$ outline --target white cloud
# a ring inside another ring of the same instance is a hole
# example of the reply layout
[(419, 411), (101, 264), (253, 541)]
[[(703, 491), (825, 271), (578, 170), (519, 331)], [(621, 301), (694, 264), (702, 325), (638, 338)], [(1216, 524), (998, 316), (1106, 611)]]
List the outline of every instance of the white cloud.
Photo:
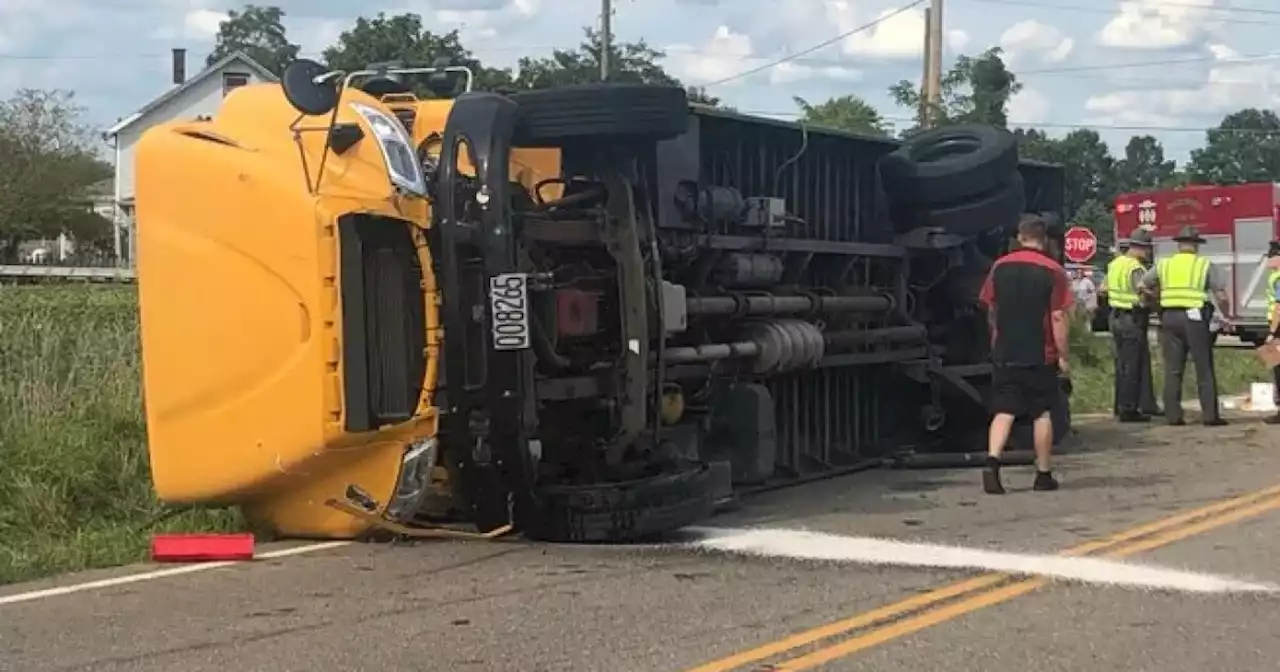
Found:
[[(855, 33), (844, 40), (842, 46), (843, 51), (850, 55), (891, 60), (919, 58), (923, 53), (925, 29), (924, 11), (909, 11), (893, 14), (896, 10), (890, 9), (880, 12), (875, 18), (882, 21), (869, 30)], [(953, 52), (963, 49), (969, 42), (969, 35), (964, 30), (951, 30), (947, 32), (945, 43)], [(842, 32), (854, 29), (857, 23), (842, 28)]]
[(220, 24), (228, 18), (227, 13), (205, 9), (196, 9), (184, 12), (178, 23), (163, 23), (155, 27), (149, 34), (152, 39), (166, 41), (176, 41), (206, 43), (212, 43), (219, 32)]
[(495, 38), (503, 31), (536, 16), (542, 9), (542, 0), (501, 0), (469, 2), (465, 0), (438, 0), (427, 3), (427, 8), (435, 10), (429, 14), (435, 18), (435, 25), (426, 21), (428, 30), (452, 29), (457, 27), (463, 34), (463, 38), (486, 40)]
[(784, 84), (818, 78), (823, 78), (837, 81), (850, 82), (858, 81), (862, 75), (859, 71), (845, 67), (833, 66), (814, 67), (793, 62), (783, 62), (769, 70), (769, 83), (774, 84)]
[[(751, 36), (740, 33), (736, 33), (726, 26), (721, 25), (716, 28), (712, 37), (702, 45), (675, 44), (667, 47), (668, 65), (676, 77), (694, 83), (712, 82), (730, 77), (760, 64), (758, 60), (751, 58), (753, 51)], [(735, 80), (732, 84), (741, 85), (743, 80)]]
[(203, 36), (213, 37), (218, 34), (221, 23), (227, 20), (228, 16), (226, 13), (205, 9), (197, 9), (188, 12), (184, 18), (184, 28), (191, 33)]
[[(786, 0), (786, 11), (776, 11), (767, 0), (737, 0), (739, 6), (745, 9), (754, 2), (762, 10), (748, 20), (751, 25), (750, 33), (760, 41), (790, 51), (798, 51), (819, 42), (851, 32), (831, 49), (847, 56), (880, 61), (899, 61), (920, 58), (923, 53), (925, 26), (923, 9), (903, 10), (892, 8), (875, 11), (863, 0)], [(970, 41), (969, 33), (958, 27), (946, 31), (945, 45), (953, 54), (966, 48)], [(725, 1), (720, 6), (726, 8), (732, 4)], [(869, 28), (860, 29), (872, 22), (877, 22)], [(955, 19), (949, 21), (950, 26), (958, 23)]]
[(1215, 44), (1208, 47), (1215, 60), (1208, 71), (1205, 83), (1199, 86), (1138, 90), (1120, 90), (1091, 96), (1086, 100), (1085, 109), (1103, 118), (1127, 124), (1140, 124), (1139, 120), (1161, 119), (1161, 123), (1152, 125), (1173, 125), (1178, 117), (1196, 115), (1221, 115), (1248, 107), (1273, 108), (1280, 106), (1280, 67), (1273, 61), (1258, 59), (1242, 59), (1239, 53), (1225, 45)]
[(316, 18), (307, 18), (295, 22), (294, 27), (290, 32), (290, 38), (296, 40), (304, 52), (317, 52), (332, 44), (336, 43), (341, 34), (350, 26), (348, 22), (334, 19)]
[[(665, 47), (668, 57), (664, 65), (678, 78), (692, 85), (713, 83), (768, 64), (779, 59), (781, 55), (767, 57), (755, 53), (752, 38), (747, 34), (735, 32), (727, 26), (719, 25), (709, 40), (700, 46), (677, 44)], [(860, 75), (856, 70), (835, 65), (813, 66), (797, 61), (786, 61), (766, 69), (770, 84), (783, 84), (822, 77), (842, 81), (856, 81)], [(746, 77), (726, 82), (724, 86), (744, 86)]]
[(1119, 12), (1097, 34), (1098, 43), (1110, 47), (1140, 50), (1157, 50), (1198, 45), (1222, 32), (1221, 14), (1213, 13), (1216, 0), (1181, 0), (1178, 4), (1167, 3), (1162, 0), (1131, 0), (1119, 3)]
[(535, 15), (541, 10), (541, 4), (540, 0), (513, 0), (511, 6), (515, 12), (523, 16), (530, 17)]
[(1072, 53), (1075, 41), (1057, 28), (1032, 20), (1024, 20), (1012, 25), (1001, 34), (999, 44), (1004, 52), (1006, 64), (1011, 66), (1016, 62), (1025, 60), (1029, 57), (1035, 57), (1044, 62), (1051, 63), (1060, 63)]
[(1046, 121), (1051, 107), (1050, 99), (1043, 93), (1035, 89), (1025, 87), (1011, 98), (1008, 108), (1008, 117), (1011, 123), (1019, 125), (1032, 125)]

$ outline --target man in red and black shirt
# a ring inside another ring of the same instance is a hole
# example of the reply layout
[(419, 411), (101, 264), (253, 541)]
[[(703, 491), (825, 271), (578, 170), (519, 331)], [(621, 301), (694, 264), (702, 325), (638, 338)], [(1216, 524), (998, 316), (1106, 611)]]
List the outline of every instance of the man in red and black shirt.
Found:
[(1016, 417), (1032, 418), (1037, 471), (1033, 489), (1040, 491), (1057, 490), (1058, 484), (1051, 472), (1053, 429), (1050, 411), (1060, 391), (1058, 377), (1068, 373), (1067, 354), (1068, 312), (1075, 300), (1064, 268), (1046, 253), (1047, 234), (1045, 221), (1035, 216), (1025, 216), (1018, 224), (1018, 241), (1021, 248), (997, 260), (981, 290), (980, 299), (987, 307), (992, 336), (993, 381), (992, 396), (993, 416), (989, 430), (989, 453), (983, 478), (984, 490), (992, 495), (1005, 493), (1000, 477), (1000, 458)]

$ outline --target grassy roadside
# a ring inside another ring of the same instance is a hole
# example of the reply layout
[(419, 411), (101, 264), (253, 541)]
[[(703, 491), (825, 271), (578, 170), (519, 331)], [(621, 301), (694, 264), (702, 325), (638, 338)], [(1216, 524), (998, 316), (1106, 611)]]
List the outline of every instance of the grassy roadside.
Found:
[(70, 570), (130, 563), (144, 558), (150, 534), (158, 530), (215, 530), (241, 527), (238, 517), (225, 511), (191, 511), (154, 524), (165, 510), (155, 501), (150, 487), (141, 396), (135, 289), (78, 285), (49, 287), (0, 287), (0, 469), (6, 481), (0, 492), (0, 585)]
[[(1072, 411), (1077, 414), (1111, 412), (1113, 401), (1114, 369), (1112, 340), (1110, 335), (1094, 336), (1084, 321), (1078, 321), (1073, 324), (1071, 336), (1071, 357), (1073, 386)], [(1270, 372), (1262, 367), (1251, 348), (1217, 348), (1215, 352), (1215, 368), (1220, 396), (1247, 392), (1252, 382), (1271, 382)], [(1159, 404), (1164, 378), (1164, 369), (1158, 346), (1153, 343), (1151, 347), (1155, 395)], [(1194, 367), (1189, 360), (1183, 382), (1183, 400), (1195, 402), (1196, 398)]]

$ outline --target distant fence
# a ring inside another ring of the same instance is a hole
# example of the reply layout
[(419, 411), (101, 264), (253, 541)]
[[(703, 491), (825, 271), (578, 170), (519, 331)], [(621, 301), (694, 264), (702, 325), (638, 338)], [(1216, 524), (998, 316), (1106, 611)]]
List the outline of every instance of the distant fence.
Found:
[(49, 282), (72, 281), (118, 283), (133, 283), (137, 276), (132, 268), (108, 267), (82, 267), (47, 265), (29, 265), (12, 264), (8, 265), (0, 265), (0, 282)]

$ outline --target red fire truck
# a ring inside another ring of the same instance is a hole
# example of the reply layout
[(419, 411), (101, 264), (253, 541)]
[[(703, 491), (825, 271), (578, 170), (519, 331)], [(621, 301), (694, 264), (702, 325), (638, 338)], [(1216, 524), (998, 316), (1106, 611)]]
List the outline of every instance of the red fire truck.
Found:
[(1236, 332), (1242, 340), (1261, 344), (1266, 332), (1265, 260), (1270, 241), (1280, 236), (1280, 183), (1255, 183), (1231, 186), (1195, 185), (1177, 189), (1121, 194), (1115, 202), (1115, 231), (1117, 239), (1126, 238), (1139, 228), (1148, 230), (1153, 237), (1155, 258), (1172, 253), (1177, 247), (1172, 238), (1186, 225), (1195, 225), (1206, 240), (1200, 251), (1215, 264), (1227, 270), (1228, 290), (1238, 318)]

